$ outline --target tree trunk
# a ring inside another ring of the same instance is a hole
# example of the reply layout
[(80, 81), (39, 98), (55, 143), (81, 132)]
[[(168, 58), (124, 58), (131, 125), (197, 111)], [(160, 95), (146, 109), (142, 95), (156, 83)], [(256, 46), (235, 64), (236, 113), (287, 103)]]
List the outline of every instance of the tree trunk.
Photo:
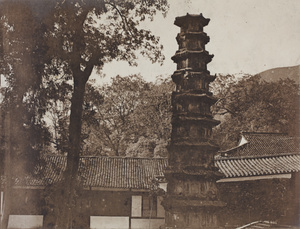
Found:
[(4, 140), (5, 142), (4, 166), (4, 174), (5, 180), (3, 192), (3, 215), (1, 215), (1, 229), (7, 229), (8, 227), (9, 217), (11, 209), (11, 202), (12, 198), (11, 193), (11, 185), (12, 187), (11, 180), (12, 176), (11, 155), (12, 150), (11, 149), (11, 132), (12, 124), (11, 119), (9, 111), (5, 116), (4, 126), (5, 132)]
[(64, 176), (64, 193), (62, 193), (65, 201), (64, 203), (57, 203), (57, 207), (62, 204), (60, 212), (62, 213), (57, 216), (56, 228), (72, 228), (72, 209), (74, 209), (74, 204), (75, 192), (78, 180), (78, 172), (80, 155), (81, 137), (82, 116), (85, 87), (88, 77), (83, 77), (82, 73), (77, 74), (73, 72), (74, 82), (74, 90), (71, 101), (71, 109), (69, 129), (69, 150), (67, 156), (67, 163), (66, 170)]

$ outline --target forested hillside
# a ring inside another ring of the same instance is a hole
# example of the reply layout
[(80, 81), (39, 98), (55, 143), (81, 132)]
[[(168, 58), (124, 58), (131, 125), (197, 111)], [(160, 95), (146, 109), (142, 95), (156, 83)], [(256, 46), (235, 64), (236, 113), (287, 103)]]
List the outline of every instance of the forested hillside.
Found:
[(267, 70), (260, 73), (257, 75), (260, 75), (262, 79), (268, 82), (277, 81), (281, 79), (288, 79), (286, 78), (293, 80), (297, 83), (299, 84), (300, 82), (300, 65), (296, 65), (298, 66), (285, 67), (281, 67)]
[(216, 118), (220, 120), (221, 124), (214, 129), (214, 137), (222, 149), (227, 149), (236, 146), (239, 138), (242, 131), (259, 132), (277, 132), (288, 133), (291, 135), (299, 135), (299, 85), (289, 78), (276, 81), (267, 82), (258, 75), (254, 76), (245, 75), (242, 79), (238, 80), (231, 74), (226, 76), (219, 76), (216, 80), (213, 85), (216, 95), (219, 99), (212, 109)]

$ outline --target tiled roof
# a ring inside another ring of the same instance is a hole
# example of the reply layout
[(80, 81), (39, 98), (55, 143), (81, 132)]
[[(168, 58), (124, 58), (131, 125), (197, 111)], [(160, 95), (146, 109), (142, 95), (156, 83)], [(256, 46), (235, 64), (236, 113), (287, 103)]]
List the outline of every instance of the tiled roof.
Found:
[(257, 222), (253, 222), (243, 226), (236, 228), (237, 229), (245, 229), (243, 228), (252, 229), (267, 228), (271, 229), (278, 228), (276, 229), (282, 228), (280, 229), (287, 228), (293, 228), (290, 226), (283, 225), (279, 225), (275, 222), (265, 221), (255, 221)]
[(254, 133), (244, 132), (242, 135), (241, 145), (229, 150), (222, 152), (219, 155), (215, 157), (215, 165), (219, 168), (220, 172), (224, 174), (226, 178), (238, 177), (255, 176), (266, 175), (285, 174), (293, 172), (300, 172), (300, 166), (299, 138), (289, 136), (285, 134), (271, 133)]
[(292, 154), (296, 154), (300, 152), (300, 138), (295, 137), (291, 137), (286, 134), (272, 133), (264, 133), (242, 132), (242, 139), (246, 139), (246, 143), (242, 145), (232, 149), (222, 152), (223, 155), (226, 154), (229, 156), (249, 156), (253, 157), (258, 156), (281, 155), (285, 154), (287, 155)]
[[(244, 138), (247, 140), (247, 143), (230, 150), (221, 153), (221, 155), (215, 157), (215, 164), (219, 171), (224, 174), (226, 178), (254, 176), (279, 174), (283, 174), (300, 171), (300, 159), (299, 146), (296, 140), (300, 140), (281, 134), (251, 133), (243, 133)], [(164, 172), (168, 162), (166, 158), (145, 158), (99, 157), (80, 157), (80, 163), (79, 174), (81, 175), (84, 187), (116, 188), (125, 189), (152, 189), (154, 179), (164, 176)], [(23, 179), (15, 180), (16, 186), (43, 186), (61, 180), (63, 171), (66, 165), (66, 156), (53, 155), (45, 157), (46, 165), (43, 169), (43, 173), (36, 177), (28, 176)]]
[[(158, 177), (162, 177), (167, 164), (167, 159), (163, 158), (133, 158), (111, 157), (81, 157), (80, 162), (79, 173), (85, 187), (117, 188), (124, 189), (151, 189), (153, 185), (153, 181)], [(29, 176), (21, 180), (16, 180), (16, 185), (23, 186), (43, 186), (47, 184), (59, 181), (62, 177), (62, 173), (66, 166), (66, 156), (46, 156), (46, 166), (43, 171), (43, 174), (40, 178)]]
[(281, 174), (285, 174), (293, 172), (300, 172), (300, 154), (296, 155), (288, 155), (276, 156), (249, 158), (235, 158), (231, 157), (227, 158), (221, 157), (215, 157), (215, 165), (219, 168), (220, 172), (224, 174), (226, 178), (238, 177), (253, 176), (268, 175)]

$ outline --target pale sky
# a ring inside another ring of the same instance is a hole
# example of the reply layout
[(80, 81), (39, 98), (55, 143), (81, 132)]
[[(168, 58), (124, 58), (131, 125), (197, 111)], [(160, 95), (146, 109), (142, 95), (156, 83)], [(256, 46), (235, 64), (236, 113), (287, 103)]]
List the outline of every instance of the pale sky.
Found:
[(171, 75), (176, 69), (176, 64), (170, 59), (175, 53), (178, 48), (178, 46), (175, 38), (180, 28), (174, 25), (175, 17), (186, 15), (186, 13), (194, 14), (198, 14), (202, 13), (205, 18), (210, 18), (210, 23), (204, 29), (210, 38), (210, 42), (206, 45), (206, 49), (210, 54), (214, 54), (212, 61), (208, 66), (208, 70), (213, 74), (226, 73), (234, 74), (243, 72), (244, 73), (255, 74), (271, 68), (300, 65), (300, 0), (169, 0), (170, 8), (166, 18), (158, 14), (153, 22), (148, 22), (142, 26), (150, 30), (161, 39), (161, 43), (164, 47), (163, 52), (166, 58), (162, 67), (158, 64), (153, 64), (145, 58), (139, 58), (138, 63), (138, 67), (131, 67), (125, 62), (115, 62), (108, 64), (104, 67), (103, 72), (106, 76), (101, 82), (107, 82), (112, 77), (119, 75), (123, 76), (140, 73), (147, 81), (154, 81), (156, 76), (161, 75)]

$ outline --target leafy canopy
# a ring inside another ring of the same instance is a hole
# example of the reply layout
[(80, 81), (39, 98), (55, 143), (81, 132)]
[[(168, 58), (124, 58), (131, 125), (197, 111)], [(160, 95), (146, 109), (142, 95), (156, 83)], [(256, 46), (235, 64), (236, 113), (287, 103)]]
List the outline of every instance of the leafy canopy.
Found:
[(216, 138), (222, 149), (226, 149), (235, 146), (240, 136), (241, 131), (260, 132), (275, 132), (288, 133), (291, 135), (297, 135), (299, 130), (296, 125), (299, 123), (299, 86), (292, 80), (288, 79), (271, 82), (266, 82), (261, 79), (259, 75), (253, 76), (248, 75), (238, 81), (231, 75), (219, 76), (213, 88), (216, 92), (216, 95), (219, 99), (213, 108), (216, 118), (221, 120), (221, 124), (215, 128), (214, 133)]
[(146, 20), (146, 16), (152, 20), (157, 11), (161, 11), (164, 15), (167, 11), (168, 7), (166, 0), (130, 0), (132, 1), (115, 0), (107, 1), (100, 0), (96, 1), (60, 1), (55, 10), (53, 19), (47, 22), (53, 27), (47, 35), (50, 49), (48, 54), (55, 59), (60, 59), (60, 63), (77, 71), (90, 72), (93, 67), (100, 71), (104, 64), (112, 60), (124, 60), (132, 65), (136, 65), (136, 50), (147, 56), (153, 62), (163, 62), (163, 57), (159, 43), (159, 38), (154, 36), (149, 30), (140, 28), (140, 22)]
[(171, 94), (173, 85), (170, 79), (166, 80), (160, 79), (155, 83), (148, 83), (140, 75), (132, 75), (125, 77), (116, 76), (110, 85), (105, 85), (96, 89), (87, 91), (86, 100), (88, 103), (85, 107), (84, 115), (83, 131), (87, 138), (83, 141), (85, 142), (84, 149), (84, 154), (95, 155), (138, 156), (148, 157), (157, 156), (166, 156), (166, 146), (170, 137), (171, 121)]

